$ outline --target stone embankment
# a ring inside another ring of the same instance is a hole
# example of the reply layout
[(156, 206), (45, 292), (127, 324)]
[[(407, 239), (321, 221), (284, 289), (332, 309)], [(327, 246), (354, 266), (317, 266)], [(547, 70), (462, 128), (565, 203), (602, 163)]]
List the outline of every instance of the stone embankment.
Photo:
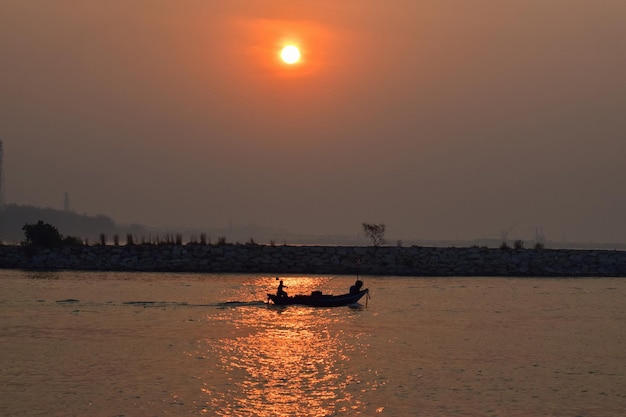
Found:
[(147, 245), (125, 246), (80, 246), (55, 249), (41, 249), (0, 245), (0, 269), (72, 270), (235, 273), (300, 274), (355, 274), (421, 276), (526, 276), (545, 277), (556, 276), (579, 277), (586, 276), (609, 277), (626, 277), (626, 251), (591, 250), (519, 249), (401, 247), (288, 246), (240, 245)]

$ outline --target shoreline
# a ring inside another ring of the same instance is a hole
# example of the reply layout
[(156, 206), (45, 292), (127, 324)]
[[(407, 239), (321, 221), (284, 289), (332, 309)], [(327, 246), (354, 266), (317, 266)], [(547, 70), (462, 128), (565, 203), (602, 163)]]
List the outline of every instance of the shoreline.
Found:
[(626, 251), (610, 250), (538, 249), (499, 249), (479, 247), (459, 248), (418, 247), (310, 246), (222, 245), (146, 245), (120, 246), (67, 246), (55, 249), (47, 249), (8, 245), (0, 245), (0, 269), (168, 272), (303, 274), (424, 276), (438, 276), (571, 277), (626, 277)]

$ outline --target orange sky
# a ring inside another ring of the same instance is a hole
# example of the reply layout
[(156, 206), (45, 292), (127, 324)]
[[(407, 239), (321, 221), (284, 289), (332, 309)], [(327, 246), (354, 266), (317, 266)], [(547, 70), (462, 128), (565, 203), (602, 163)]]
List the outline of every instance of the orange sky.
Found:
[[(385, 222), (392, 237), (432, 239), (495, 237), (515, 223), (523, 239), (540, 226), (551, 239), (626, 241), (626, 198), (623, 189), (625, 144), (626, 3), (619, 0), (511, 0), (506, 2), (446, 0), (371, 2), (357, 1), (243, 0), (223, 2), (147, 0), (82, 1), (0, 0), (0, 89), (0, 140), (4, 141), (7, 202), (60, 207), (67, 191), (77, 212), (104, 213), (123, 223), (217, 227), (254, 223), (308, 233), (359, 234), (361, 221)], [(301, 46), (302, 62), (291, 67), (279, 62), (278, 50), (287, 40)]]

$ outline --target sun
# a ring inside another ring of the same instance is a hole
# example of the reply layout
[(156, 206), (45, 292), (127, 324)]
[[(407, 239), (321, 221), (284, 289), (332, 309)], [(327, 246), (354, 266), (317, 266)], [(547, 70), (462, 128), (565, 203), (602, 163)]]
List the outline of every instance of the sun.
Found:
[(297, 46), (292, 45), (288, 45), (281, 49), (280, 56), (284, 63), (291, 65), (296, 64), (300, 59), (301, 55), (300, 51)]

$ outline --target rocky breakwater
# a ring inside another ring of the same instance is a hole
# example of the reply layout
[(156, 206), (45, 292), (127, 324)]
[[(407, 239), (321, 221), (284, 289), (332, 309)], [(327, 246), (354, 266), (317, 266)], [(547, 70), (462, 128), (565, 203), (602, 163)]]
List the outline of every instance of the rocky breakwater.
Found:
[(569, 277), (600, 276), (626, 277), (626, 251), (591, 250), (517, 249), (403, 247), (285, 246), (243, 245), (145, 245), (123, 246), (77, 246), (54, 249), (47, 249), (0, 245), (0, 268), (9, 269), (183, 272), (229, 273), (308, 274), (352, 274), (426, 276), (565, 276)]

